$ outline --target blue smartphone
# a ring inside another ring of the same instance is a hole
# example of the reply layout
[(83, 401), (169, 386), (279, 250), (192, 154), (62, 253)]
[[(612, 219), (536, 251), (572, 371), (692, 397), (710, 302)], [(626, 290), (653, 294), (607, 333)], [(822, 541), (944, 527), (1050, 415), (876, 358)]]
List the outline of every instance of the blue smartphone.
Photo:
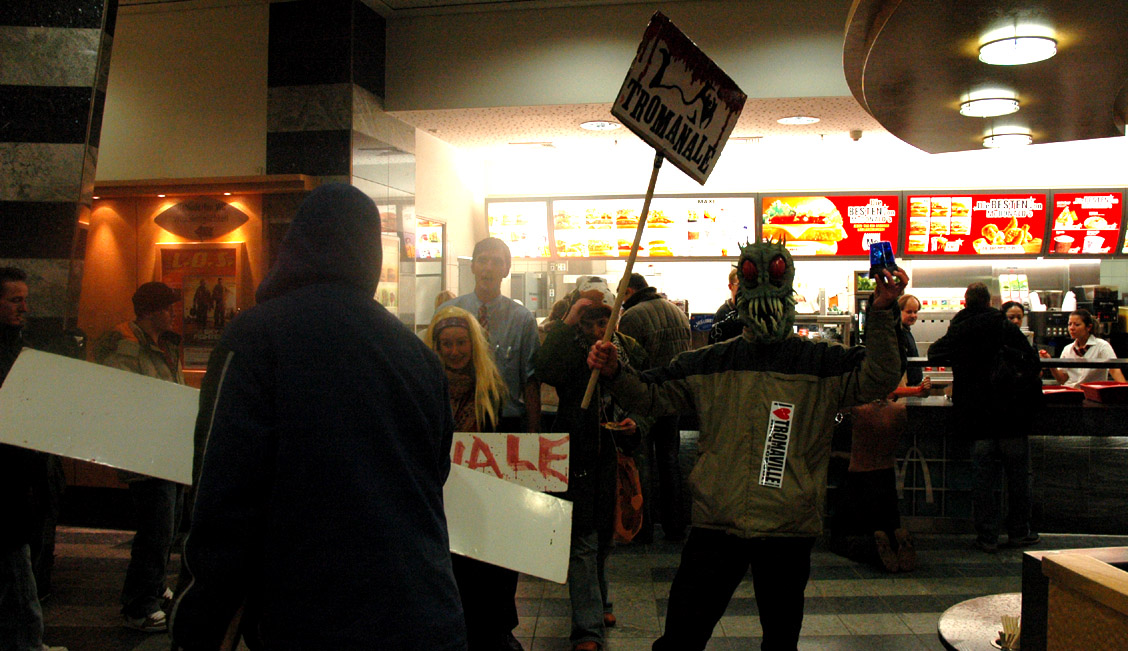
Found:
[(891, 243), (887, 241), (880, 241), (870, 244), (870, 268), (869, 277), (874, 278), (880, 275), (882, 270), (889, 270), (891, 274), (898, 269), (894, 256), (893, 249)]

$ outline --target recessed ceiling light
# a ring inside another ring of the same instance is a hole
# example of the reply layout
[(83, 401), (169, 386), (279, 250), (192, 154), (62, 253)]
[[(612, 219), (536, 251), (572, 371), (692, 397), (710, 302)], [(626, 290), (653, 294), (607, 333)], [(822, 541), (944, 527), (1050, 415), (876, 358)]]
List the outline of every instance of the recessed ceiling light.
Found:
[(985, 63), (993, 65), (1023, 65), (1048, 59), (1054, 56), (1057, 50), (1057, 41), (1049, 36), (1015, 36), (987, 41), (979, 47), (979, 60)]
[(807, 116), (791, 116), (778, 119), (777, 122), (786, 125), (805, 125), (817, 123), (821, 120), (817, 117)]
[(157, 196), (160, 198), (164, 198), (167, 196), (164, 194), (158, 194)]
[(581, 128), (594, 131), (610, 131), (618, 129), (622, 126), (620, 123), (614, 121), (598, 120), (593, 120), (591, 121), (587, 121), (580, 124)]
[(1019, 109), (1019, 103), (1016, 99), (995, 97), (993, 98), (980, 98), (963, 102), (960, 107), (961, 115), (972, 117), (994, 117), (1016, 113)]
[(100, 199), (100, 196), (94, 196), (91, 198), (96, 200)]
[(1030, 133), (995, 133), (984, 138), (983, 141), (983, 146), (987, 148), (998, 148), (1024, 146), (1032, 144), (1033, 139)]
[(223, 192), (224, 196), (231, 196), (232, 193), (230, 192)]

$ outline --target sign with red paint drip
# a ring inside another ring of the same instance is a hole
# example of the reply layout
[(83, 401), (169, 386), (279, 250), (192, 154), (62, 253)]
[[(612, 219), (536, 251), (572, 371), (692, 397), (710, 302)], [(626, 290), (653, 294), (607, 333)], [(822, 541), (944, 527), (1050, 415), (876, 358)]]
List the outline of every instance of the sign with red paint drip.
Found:
[(455, 432), (451, 452), (451, 460), (454, 465), (462, 466), (535, 490), (546, 492), (563, 492), (568, 488), (569, 456), (569, 435), (565, 433), (534, 434), (530, 433)]

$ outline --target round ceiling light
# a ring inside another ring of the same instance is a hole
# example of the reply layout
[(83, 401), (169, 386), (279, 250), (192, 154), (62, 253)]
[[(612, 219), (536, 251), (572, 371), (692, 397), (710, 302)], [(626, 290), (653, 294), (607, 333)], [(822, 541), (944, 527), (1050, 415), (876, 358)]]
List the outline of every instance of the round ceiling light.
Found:
[(962, 103), (960, 107), (960, 114), (965, 116), (982, 118), (1002, 116), (1014, 113), (1019, 110), (1019, 103), (1016, 99), (1008, 98), (989, 97), (970, 100)]
[(789, 116), (777, 120), (778, 123), (786, 125), (807, 125), (816, 123), (820, 121), (820, 118), (809, 116)]
[(985, 63), (993, 65), (1023, 65), (1048, 59), (1054, 56), (1057, 50), (1057, 40), (1047, 36), (1012, 36), (989, 41), (979, 46), (979, 60)]
[(1031, 134), (1015, 132), (1013, 133), (995, 133), (984, 138), (983, 145), (986, 148), (998, 148), (1024, 146), (1032, 144), (1033, 140)]
[(581, 128), (594, 131), (610, 131), (618, 129), (622, 126), (620, 123), (612, 121), (598, 120), (594, 120), (592, 121), (587, 121), (580, 124)]

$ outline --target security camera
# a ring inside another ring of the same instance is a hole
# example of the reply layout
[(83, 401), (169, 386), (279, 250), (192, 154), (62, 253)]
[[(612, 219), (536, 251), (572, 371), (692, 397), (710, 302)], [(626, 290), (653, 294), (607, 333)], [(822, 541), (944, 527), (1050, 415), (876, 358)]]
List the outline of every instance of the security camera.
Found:
[(860, 140), (864, 132), (860, 129), (853, 129), (849, 131), (850, 138), (855, 142)]

